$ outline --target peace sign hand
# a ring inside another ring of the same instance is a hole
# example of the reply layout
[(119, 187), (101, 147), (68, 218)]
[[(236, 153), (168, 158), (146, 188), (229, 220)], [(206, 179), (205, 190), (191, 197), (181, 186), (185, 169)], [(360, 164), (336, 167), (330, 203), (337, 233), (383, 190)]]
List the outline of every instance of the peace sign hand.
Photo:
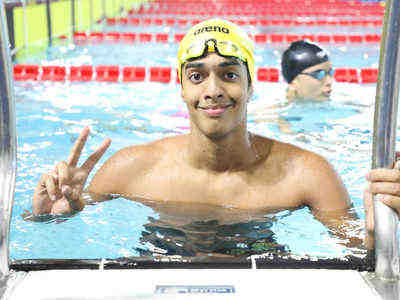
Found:
[(54, 215), (71, 213), (75, 211), (80, 211), (85, 207), (85, 202), (81, 195), (89, 174), (108, 148), (110, 145), (111, 141), (108, 137), (89, 157), (80, 167), (76, 167), (90, 132), (89, 128), (85, 127), (75, 143), (66, 162), (62, 161), (57, 164), (54, 170), (41, 176), (33, 196), (33, 215), (39, 215), (50, 214)]

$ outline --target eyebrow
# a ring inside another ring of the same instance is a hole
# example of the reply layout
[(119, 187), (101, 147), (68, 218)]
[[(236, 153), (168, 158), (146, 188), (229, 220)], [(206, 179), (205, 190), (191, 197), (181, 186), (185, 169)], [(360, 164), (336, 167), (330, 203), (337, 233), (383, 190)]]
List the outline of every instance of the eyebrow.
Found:
[(240, 63), (238, 61), (234, 60), (229, 60), (231, 61), (225, 61), (219, 64), (220, 67), (235, 66), (240, 66)]
[(192, 68), (200, 68), (204, 66), (204, 63), (192, 63), (190, 62), (185, 65), (185, 69)]
[[(236, 66), (240, 66), (240, 64), (238, 61), (234, 60), (229, 60), (231, 61), (226, 61), (222, 62), (218, 65), (219, 67)], [(204, 63), (190, 62), (185, 65), (185, 69), (194, 68), (200, 68), (204, 67), (205, 64)]]

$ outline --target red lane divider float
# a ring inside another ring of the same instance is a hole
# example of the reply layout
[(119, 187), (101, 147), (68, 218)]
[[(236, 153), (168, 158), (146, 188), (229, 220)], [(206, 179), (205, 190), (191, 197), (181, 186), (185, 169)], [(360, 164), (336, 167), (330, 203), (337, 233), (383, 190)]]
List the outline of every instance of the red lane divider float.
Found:
[[(358, 34), (315, 34), (255, 34), (250, 36), (257, 44), (276, 43), (290, 43), (297, 40), (306, 39), (322, 43), (349, 43), (353, 44), (366, 43), (380, 43), (381, 39), (381, 35), (377, 34), (366, 34), (362, 35)], [(145, 43), (151, 42), (162, 43), (174, 42), (177, 43), (181, 41), (185, 34), (174, 34), (172, 38), (169, 34), (163, 33), (133, 33), (125, 32), (121, 33), (117, 32), (110, 32), (106, 33), (98, 32), (94, 32), (87, 34), (84, 32), (75, 32), (73, 35), (74, 40), (77, 44), (90, 43), (115, 42), (132, 43), (136, 42)], [(64, 36), (60, 36), (60, 38), (65, 38)]]
[[(104, 65), (92, 66), (87, 65), (81, 66), (72, 66), (68, 67), (62, 66), (45, 66), (16, 64), (13, 69), (14, 73), (14, 79), (17, 81), (58, 81), (85, 82), (93, 81), (102, 82), (122, 82), (126, 83), (131, 82), (143, 82), (147, 80), (152, 82), (169, 83), (174, 81), (179, 83), (177, 76), (177, 70), (170, 67), (160, 67), (124, 66), (126, 67)], [(334, 77), (337, 82), (356, 83), (376, 83), (378, 76), (378, 70), (374, 68), (364, 68), (360, 69), (352, 68), (336, 68)], [(278, 68), (262, 67), (258, 67), (257, 74), (257, 82), (277, 82), (281, 81), (280, 71)]]
[(163, 1), (153, 1), (142, 6), (138, 9), (129, 11), (129, 15), (186, 15), (193, 16), (197, 15), (208, 16), (228, 16), (232, 15), (251, 16), (289, 16), (298, 17), (319, 16), (323, 17), (330, 16), (352, 16), (356, 17), (365, 16), (383, 16), (384, 12), (384, 4), (377, 2), (355, 1), (338, 1), (333, 0), (325, 1), (301, 0), (295, 1), (291, 0), (273, 1), (261, 1), (257, 0), (245, 1), (244, 0), (238, 1), (225, 1), (211, 2), (183, 0), (177, 1)]
[[(250, 25), (255, 26), (282, 26), (286, 27), (297, 26), (338, 26), (345, 27), (343, 26), (364, 27), (381, 27), (383, 23), (382, 19), (370, 20), (372, 19), (356, 19), (348, 20), (344, 19), (332, 20), (317, 20), (319, 19), (312, 20), (308, 19), (304, 20), (288, 19), (250, 19), (246, 20), (240, 19), (230, 19), (230, 21), (242, 26)], [(118, 25), (137, 26), (147, 26), (151, 25), (160, 26), (172, 26), (176, 25), (183, 26), (189, 25), (191, 26), (197, 24), (204, 19), (185, 19), (163, 18), (128, 18), (106, 18), (106, 24), (110, 26)]]

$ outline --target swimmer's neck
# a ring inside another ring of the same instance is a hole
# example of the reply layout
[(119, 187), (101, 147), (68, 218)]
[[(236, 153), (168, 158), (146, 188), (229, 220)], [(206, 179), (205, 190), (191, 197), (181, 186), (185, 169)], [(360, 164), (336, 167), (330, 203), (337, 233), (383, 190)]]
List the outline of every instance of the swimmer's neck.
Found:
[(200, 131), (196, 126), (192, 126), (188, 139), (187, 150), (187, 157), (189, 165), (198, 169), (204, 169), (217, 172), (222, 172), (244, 170), (253, 165), (258, 159), (258, 154), (254, 145), (254, 135), (247, 131), (245, 124), (244, 126), (240, 126), (225, 136), (217, 138), (210, 138)]

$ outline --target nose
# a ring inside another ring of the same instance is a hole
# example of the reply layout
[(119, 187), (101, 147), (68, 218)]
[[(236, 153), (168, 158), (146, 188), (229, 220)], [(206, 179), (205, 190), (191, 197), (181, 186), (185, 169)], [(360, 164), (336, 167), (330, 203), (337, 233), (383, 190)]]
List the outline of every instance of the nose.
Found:
[(203, 96), (204, 100), (211, 101), (213, 102), (218, 101), (223, 98), (224, 93), (222, 87), (221, 82), (218, 77), (213, 73), (212, 73), (208, 76), (207, 83)]
[(325, 76), (325, 84), (328, 85), (332, 85), (332, 84), (334, 80), (333, 76), (332, 76), (328, 74)]

